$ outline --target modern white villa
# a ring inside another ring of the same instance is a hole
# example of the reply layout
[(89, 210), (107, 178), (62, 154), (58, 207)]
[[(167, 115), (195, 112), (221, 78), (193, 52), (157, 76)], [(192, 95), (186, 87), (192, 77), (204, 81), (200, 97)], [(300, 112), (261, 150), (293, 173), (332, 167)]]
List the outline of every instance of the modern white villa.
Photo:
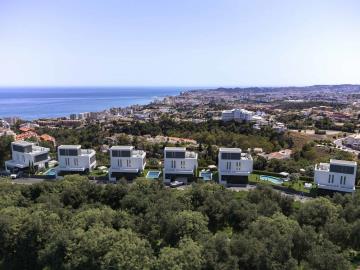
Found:
[(226, 110), (222, 111), (221, 120), (224, 121), (233, 121), (231, 120), (240, 121), (244, 121), (248, 122), (253, 121), (253, 116), (254, 118), (255, 114), (254, 112), (243, 109), (234, 109), (230, 110)]
[(132, 146), (112, 146), (110, 149), (110, 162), (111, 166), (109, 170), (109, 180), (114, 181), (118, 180), (125, 175), (136, 175), (145, 169), (146, 161), (146, 152), (142, 150), (137, 150)]
[(314, 177), (315, 182), (319, 190), (326, 190), (344, 192), (355, 192), (355, 183), (357, 167), (357, 163), (353, 161), (348, 161), (331, 159), (329, 163), (320, 163), (315, 166)]
[(242, 153), (242, 150), (239, 148), (220, 148), (218, 156), (218, 167), (219, 183), (227, 186), (246, 185), (248, 182), (248, 177), (253, 170), (253, 160), (250, 154)]
[(47, 167), (48, 163), (50, 160), (49, 153), (50, 149), (38, 146), (34, 143), (25, 141), (16, 141), (11, 143), (12, 156), (12, 160), (5, 161), (5, 168), (7, 172), (16, 172), (25, 170), (33, 167), (35, 170)]
[(89, 149), (81, 149), (81, 145), (62, 145), (58, 147), (58, 158), (59, 166), (55, 168), (59, 172), (88, 172), (93, 170), (96, 166), (96, 154), (95, 150)]
[(197, 162), (198, 154), (190, 151), (187, 151), (185, 147), (165, 147), (164, 152), (164, 167), (163, 172), (164, 180), (165, 184), (169, 184), (171, 182), (176, 180), (186, 183), (192, 180), (193, 177), (195, 176), (198, 165), (198, 160)]

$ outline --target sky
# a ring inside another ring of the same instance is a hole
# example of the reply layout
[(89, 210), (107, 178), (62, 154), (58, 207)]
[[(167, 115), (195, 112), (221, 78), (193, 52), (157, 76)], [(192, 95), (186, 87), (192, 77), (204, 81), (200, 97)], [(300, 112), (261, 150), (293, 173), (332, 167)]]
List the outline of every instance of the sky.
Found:
[(0, 86), (269, 86), (360, 83), (360, 0), (303, 0), (299, 1), (283, 0), (177, 0), (53, 0), (0, 0)]

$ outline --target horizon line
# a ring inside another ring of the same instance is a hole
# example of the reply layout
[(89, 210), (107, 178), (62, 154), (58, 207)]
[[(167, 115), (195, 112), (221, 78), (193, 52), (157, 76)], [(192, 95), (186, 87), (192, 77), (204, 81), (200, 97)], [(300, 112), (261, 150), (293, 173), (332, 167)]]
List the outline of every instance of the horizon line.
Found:
[(301, 84), (285, 85), (287, 84), (281, 85), (282, 84), (274, 85), (257, 84), (251, 85), (252, 84), (246, 85), (207, 85), (209, 86), (201, 85), (142, 85), (0, 85), (0, 89), (9, 88), (165, 88), (169, 87), (174, 88), (193, 88), (193, 90), (225, 88), (249, 88), (256, 87), (254, 88), (266, 87), (270, 88), (293, 87), (301, 87), (324, 86), (360, 86), (360, 82), (358, 83), (351, 83), (321, 84)]

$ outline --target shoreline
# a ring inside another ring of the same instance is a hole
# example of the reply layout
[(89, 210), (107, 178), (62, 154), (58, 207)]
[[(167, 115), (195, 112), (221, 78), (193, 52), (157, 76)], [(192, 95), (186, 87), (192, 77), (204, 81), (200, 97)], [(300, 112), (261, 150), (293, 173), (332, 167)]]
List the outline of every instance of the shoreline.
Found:
[[(133, 87), (77, 87), (73, 88), (65, 87), (54, 87), (46, 88), (26, 87), (20, 88), (16, 87), (10, 88), (6, 88), (0, 87), (0, 106), (3, 105), (3, 109), (0, 109), (0, 119), (11, 118), (16, 118), (25, 121), (34, 121), (42, 119), (50, 120), (55, 119), (69, 118), (71, 114), (92, 113), (97, 113), (108, 112), (113, 109), (126, 109), (138, 106), (146, 106), (158, 100), (163, 100), (167, 97), (172, 97), (180, 95), (184, 91), (177, 87), (143, 87), (139, 88)], [(8, 113), (8, 109), (23, 108), (23, 110), (25, 106), (26, 112), (18, 113)], [(63, 112), (54, 113), (50, 110), (56, 110), (56, 107), (61, 107), (62, 104), (72, 108), (63, 109)], [(41, 107), (47, 107), (43, 112), (39, 113), (34, 112)], [(75, 93), (63, 93), (64, 89), (75, 90)], [(81, 108), (76, 109), (79, 104)], [(55, 89), (57, 92), (50, 92)], [(7, 97), (13, 94), (14, 97)], [(30, 95), (34, 92), (34, 97)], [(102, 96), (103, 92), (107, 95)], [(21, 96), (25, 93), (25, 97)], [(46, 95), (43, 98), (42, 94)]]

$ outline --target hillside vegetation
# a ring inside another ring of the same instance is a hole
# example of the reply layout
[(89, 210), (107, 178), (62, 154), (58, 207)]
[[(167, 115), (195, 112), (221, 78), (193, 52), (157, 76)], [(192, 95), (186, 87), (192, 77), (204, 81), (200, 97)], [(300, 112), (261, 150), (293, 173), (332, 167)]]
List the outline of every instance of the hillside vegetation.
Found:
[(96, 185), (79, 176), (67, 176), (64, 180), (56, 182), (47, 182), (29, 186), (12, 184), (3, 179), (0, 183), (0, 269), (7, 269), (190, 269), (287, 269), (342, 269), (350, 269), (352, 262), (356, 260), (360, 250), (360, 194), (353, 197), (337, 195), (332, 199), (318, 198), (302, 204), (267, 188), (261, 188), (245, 193), (229, 191), (219, 185), (198, 183), (183, 191), (165, 188), (161, 183), (154, 181), (139, 181), (133, 184)]

